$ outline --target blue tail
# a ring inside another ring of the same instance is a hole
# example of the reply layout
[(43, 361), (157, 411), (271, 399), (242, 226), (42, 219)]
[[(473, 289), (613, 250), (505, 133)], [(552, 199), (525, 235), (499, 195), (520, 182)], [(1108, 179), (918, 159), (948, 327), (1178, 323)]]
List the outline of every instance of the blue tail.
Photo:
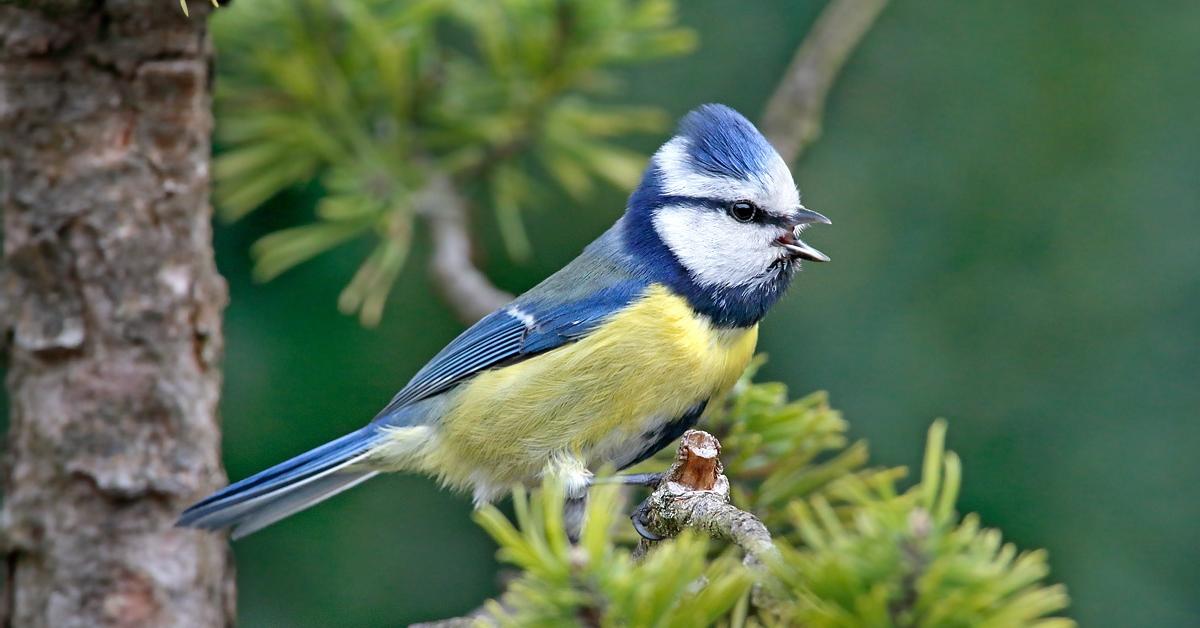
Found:
[(377, 471), (349, 469), (352, 464), (363, 457), (382, 436), (374, 425), (369, 425), (227, 487), (186, 509), (177, 522), (178, 526), (214, 529), (232, 528), (232, 538), (245, 536), (373, 477)]

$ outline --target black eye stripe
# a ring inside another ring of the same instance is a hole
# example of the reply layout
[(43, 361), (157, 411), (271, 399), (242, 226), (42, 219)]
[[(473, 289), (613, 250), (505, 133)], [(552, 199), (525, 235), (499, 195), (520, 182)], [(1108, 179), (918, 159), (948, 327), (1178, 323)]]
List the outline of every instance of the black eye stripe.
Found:
[[(731, 200), (707, 197), (673, 196), (663, 196), (659, 199), (662, 205), (682, 205), (705, 208), (727, 214)], [(756, 217), (751, 223), (755, 224), (770, 225), (785, 228), (791, 228), (792, 224), (787, 220), (764, 210), (760, 206)]]

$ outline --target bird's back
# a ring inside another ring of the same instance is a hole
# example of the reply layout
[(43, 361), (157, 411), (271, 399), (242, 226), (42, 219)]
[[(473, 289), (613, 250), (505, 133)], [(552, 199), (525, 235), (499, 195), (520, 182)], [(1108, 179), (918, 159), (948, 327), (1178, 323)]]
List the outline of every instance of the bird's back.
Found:
[(651, 269), (639, 267), (621, 239), (623, 224), (620, 220), (569, 265), (517, 299), (509, 310), (535, 317), (548, 305), (585, 300), (606, 289), (628, 292), (627, 303), (580, 339), (499, 369), (481, 372), (454, 392), (438, 428), (443, 446), (427, 463), (451, 484), (469, 485), (483, 474), (500, 486), (535, 478), (555, 455), (582, 455), (588, 464), (626, 465), (668, 424), (732, 385), (752, 357), (758, 328), (719, 329), (666, 286), (655, 281)]

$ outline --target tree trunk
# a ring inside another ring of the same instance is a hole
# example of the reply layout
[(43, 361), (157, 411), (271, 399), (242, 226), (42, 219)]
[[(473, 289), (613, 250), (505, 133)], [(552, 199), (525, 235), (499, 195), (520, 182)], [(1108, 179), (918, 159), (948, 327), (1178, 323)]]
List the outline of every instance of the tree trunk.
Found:
[(222, 343), (220, 319), (227, 292), (212, 259), (209, 195), (211, 45), (205, 27), (206, 8), (194, 3), (190, 20), (173, 0), (27, 0), (0, 8), (0, 204), (4, 211), (1, 322), (9, 340), (7, 383), (11, 406), (1, 530), (8, 571), (0, 612), (6, 627), (223, 626), (233, 622), (233, 581), (227, 545), (219, 536), (172, 527), (185, 504), (222, 484), (217, 413)]

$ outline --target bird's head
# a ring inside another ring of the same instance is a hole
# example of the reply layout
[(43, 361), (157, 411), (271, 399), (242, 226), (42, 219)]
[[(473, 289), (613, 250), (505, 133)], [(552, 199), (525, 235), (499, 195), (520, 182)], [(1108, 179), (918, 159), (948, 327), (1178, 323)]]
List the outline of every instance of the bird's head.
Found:
[(766, 283), (781, 289), (800, 260), (829, 261), (827, 256), (799, 239), (800, 232), (810, 224), (831, 222), (822, 215), (803, 206), (787, 164), (748, 119), (724, 105), (708, 104), (691, 111), (681, 122), (677, 133), (654, 154), (642, 184), (631, 199), (630, 212), (641, 214), (643, 229), (650, 228), (699, 287), (711, 289), (743, 289)]

